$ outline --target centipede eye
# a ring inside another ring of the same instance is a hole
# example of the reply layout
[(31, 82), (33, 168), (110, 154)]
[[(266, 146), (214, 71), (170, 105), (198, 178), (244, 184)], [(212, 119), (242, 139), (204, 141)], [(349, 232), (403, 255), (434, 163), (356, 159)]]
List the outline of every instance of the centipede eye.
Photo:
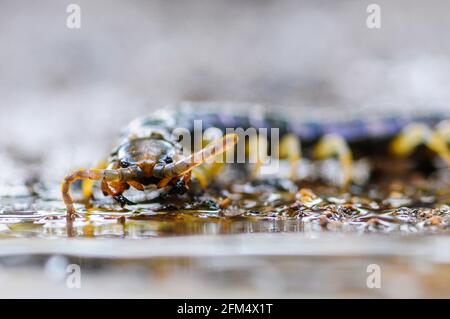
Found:
[(120, 161), (120, 165), (122, 168), (126, 168), (130, 166), (132, 164), (126, 159), (121, 159)]
[(167, 164), (169, 164), (173, 162), (173, 158), (167, 155), (163, 156), (159, 159), (159, 162)]

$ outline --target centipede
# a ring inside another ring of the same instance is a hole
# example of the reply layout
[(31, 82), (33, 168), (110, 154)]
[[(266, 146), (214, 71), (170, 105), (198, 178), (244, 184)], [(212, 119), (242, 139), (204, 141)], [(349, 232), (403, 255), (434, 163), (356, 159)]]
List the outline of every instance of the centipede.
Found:
[[(148, 188), (157, 188), (175, 195), (187, 192), (192, 181), (197, 180), (204, 187), (219, 174), (224, 166), (234, 164), (221, 161), (217, 166), (207, 162), (219, 156), (224, 156), (234, 150), (242, 143), (246, 156), (256, 152), (264, 144), (269, 151), (267, 157), (277, 157), (273, 160), (288, 162), (290, 168), (289, 179), (295, 182), (301, 182), (299, 171), (300, 163), (304, 160), (315, 161), (333, 158), (338, 162), (341, 176), (340, 187), (347, 188), (357, 180), (353, 170), (354, 163), (362, 158), (366, 160), (370, 169), (370, 177), (363, 182), (368, 183), (372, 179), (377, 177), (377, 167), (381, 157), (399, 161), (408, 161), (407, 170), (429, 174), (438, 169), (448, 169), (450, 162), (450, 120), (444, 115), (427, 114), (419, 116), (380, 116), (364, 119), (348, 119), (337, 121), (330, 119), (326, 121), (298, 121), (289, 117), (267, 112), (253, 112), (250, 106), (245, 108), (247, 112), (224, 112), (225, 108), (215, 107), (216, 111), (207, 110), (197, 111), (192, 107), (188, 110), (178, 108), (171, 110), (165, 108), (134, 120), (123, 130), (105, 165), (93, 168), (73, 171), (64, 178), (61, 191), (69, 220), (75, 216), (74, 200), (70, 194), (70, 185), (77, 180), (90, 181), (100, 181), (101, 190), (105, 196), (110, 196), (121, 206), (133, 204), (124, 194), (130, 187), (143, 192)], [(194, 150), (191, 136), (188, 151), (182, 140), (175, 132), (181, 129), (192, 134), (196, 128), (196, 123), (201, 123), (200, 133), (205, 133), (213, 128), (218, 132), (214, 138), (201, 136), (200, 147)], [(252, 180), (265, 177), (258, 174), (264, 164), (260, 157), (248, 166), (246, 178)], [(275, 136), (269, 134), (263, 135), (259, 132), (276, 129), (276, 143), (272, 143)], [(88, 198), (93, 191), (84, 186), (83, 195)], [(249, 129), (254, 129), (256, 135), (248, 135)]]

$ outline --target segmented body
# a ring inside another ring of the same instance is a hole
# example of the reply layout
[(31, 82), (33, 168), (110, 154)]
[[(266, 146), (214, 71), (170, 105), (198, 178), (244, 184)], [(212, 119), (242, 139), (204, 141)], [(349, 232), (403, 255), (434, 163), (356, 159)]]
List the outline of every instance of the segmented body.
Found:
[(323, 136), (333, 134), (341, 136), (352, 148), (363, 149), (364, 153), (376, 152), (385, 146), (408, 125), (414, 123), (421, 123), (427, 126), (433, 127), (447, 118), (443, 115), (432, 114), (417, 116), (383, 116), (369, 117), (362, 119), (334, 120), (328, 117), (322, 121), (307, 120), (307, 116), (299, 116), (300, 120), (291, 119), (281, 114), (252, 112), (252, 109), (233, 114), (229, 112), (221, 112), (224, 110), (219, 108), (216, 112), (206, 111), (162, 111), (134, 120), (124, 131), (120, 145), (134, 138), (150, 138), (154, 136), (161, 137), (179, 147), (177, 140), (172, 133), (179, 128), (183, 128), (193, 132), (196, 120), (200, 122), (203, 131), (211, 127), (218, 128), (224, 133), (229, 129), (241, 128), (245, 130), (249, 128), (262, 129), (268, 129), (275, 128), (279, 130), (280, 139), (287, 134), (292, 134), (298, 137), (304, 148), (313, 145)]

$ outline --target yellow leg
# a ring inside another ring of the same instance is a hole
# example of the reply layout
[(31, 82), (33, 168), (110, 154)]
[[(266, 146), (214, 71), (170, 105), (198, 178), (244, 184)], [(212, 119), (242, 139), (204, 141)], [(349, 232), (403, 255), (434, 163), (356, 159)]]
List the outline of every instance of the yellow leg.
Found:
[(444, 120), (442, 121), (436, 125), (436, 131), (443, 136), (443, 138), (448, 142), (446, 143), (450, 143), (450, 120)]
[(352, 167), (353, 157), (350, 149), (347, 143), (344, 138), (338, 135), (333, 134), (329, 134), (322, 137), (322, 138), (316, 146), (314, 150), (314, 156), (317, 158), (322, 158), (322, 159), (334, 156), (337, 156), (340, 162), (344, 177), (343, 184), (344, 188), (348, 186), (352, 179)]
[(413, 123), (403, 128), (399, 135), (391, 142), (390, 147), (390, 151), (395, 155), (401, 157), (405, 157), (411, 154), (419, 145), (424, 144), (428, 136), (432, 134), (432, 130), (424, 124), (418, 123)]
[(450, 125), (445, 122), (441, 122), (434, 131), (425, 124), (417, 123), (413, 123), (405, 127), (402, 131), (392, 142), (390, 146), (390, 151), (395, 155), (401, 157), (409, 156), (419, 145), (424, 145), (436, 153), (450, 166), (450, 151), (448, 143), (450, 133)]
[(222, 172), (225, 167), (225, 163), (219, 163), (213, 162), (215, 163), (203, 164), (202, 166), (198, 167), (194, 170), (195, 172), (194, 176), (198, 178), (199, 179), (204, 178), (204, 182), (199, 181), (206, 186), (207, 186), (209, 182), (213, 180)]
[(448, 166), (450, 166), (450, 150), (448, 146), (447, 142), (438, 132), (434, 131), (433, 133), (428, 139), (426, 143), (426, 146), (435, 152), (445, 161)]
[(200, 185), (203, 189), (206, 189), (208, 186), (208, 180), (205, 173), (203, 169), (203, 167), (197, 167), (192, 171), (192, 175), (197, 179)]
[(280, 150), (279, 154), (280, 158), (287, 158), (291, 164), (290, 179), (294, 181), (297, 177), (297, 175), (300, 159), (301, 161), (301, 144), (300, 140), (296, 135), (292, 134), (287, 134), (281, 139), (280, 144)]
[[(212, 180), (218, 175), (222, 172), (225, 166), (226, 158), (227, 151), (225, 150), (222, 154), (218, 154), (213, 160), (212, 162), (206, 163), (202, 165), (203, 172), (205, 177), (207, 181), (211, 181)], [(203, 147), (205, 147), (213, 141), (214, 140), (204, 139), (203, 142)]]
[(437, 124), (436, 127), (435, 131), (439, 137), (447, 147), (445, 151), (443, 151), (441, 156), (446, 162), (449, 167), (450, 165), (450, 146), (449, 148), (450, 142), (450, 120), (444, 120)]
[(82, 180), (82, 190), (83, 198), (86, 200), (88, 200), (92, 198), (93, 194), (94, 181), (92, 180)]
[(268, 150), (267, 142), (267, 138), (256, 135), (251, 135), (249, 138), (248, 148), (247, 149), (247, 153), (249, 157), (249, 162), (254, 164), (251, 173), (251, 179), (256, 179), (260, 172), (262, 166), (267, 159), (267, 148)]
[[(219, 154), (209, 162), (205, 163), (200, 166), (196, 167), (192, 172), (194, 177), (199, 181), (200, 185), (204, 189), (208, 187), (209, 182), (211, 181), (222, 172), (225, 166), (225, 162), (227, 150), (222, 153), (223, 154)], [(216, 138), (212, 139), (202, 139), (202, 146), (205, 147), (216, 139)]]

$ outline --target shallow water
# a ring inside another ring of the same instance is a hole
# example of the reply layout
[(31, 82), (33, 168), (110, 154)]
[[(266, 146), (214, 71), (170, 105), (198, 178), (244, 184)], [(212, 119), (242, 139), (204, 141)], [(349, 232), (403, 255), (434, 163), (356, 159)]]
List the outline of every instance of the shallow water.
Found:
[(47, 238), (70, 237), (134, 238), (197, 235), (287, 232), (299, 233), (320, 232), (355, 233), (433, 233), (448, 234), (450, 229), (450, 206), (448, 205), (450, 196), (448, 189), (436, 190), (405, 188), (405, 192), (380, 192), (374, 187), (367, 193), (361, 188), (353, 188), (358, 194), (343, 191), (336, 187), (314, 184), (308, 185), (315, 189), (298, 186), (287, 180), (271, 180), (252, 183), (229, 185), (226, 189), (212, 186), (207, 190), (194, 190), (186, 195), (178, 196), (152, 192), (129, 194), (131, 199), (137, 201), (138, 205), (129, 205), (123, 208), (96, 192), (95, 200), (76, 204), (78, 215), (74, 221), (67, 223), (65, 207), (59, 196), (57, 185), (36, 183), (27, 187), (19, 185), (4, 189), (1, 199), (0, 216), (0, 236), (4, 238), (32, 237)]

